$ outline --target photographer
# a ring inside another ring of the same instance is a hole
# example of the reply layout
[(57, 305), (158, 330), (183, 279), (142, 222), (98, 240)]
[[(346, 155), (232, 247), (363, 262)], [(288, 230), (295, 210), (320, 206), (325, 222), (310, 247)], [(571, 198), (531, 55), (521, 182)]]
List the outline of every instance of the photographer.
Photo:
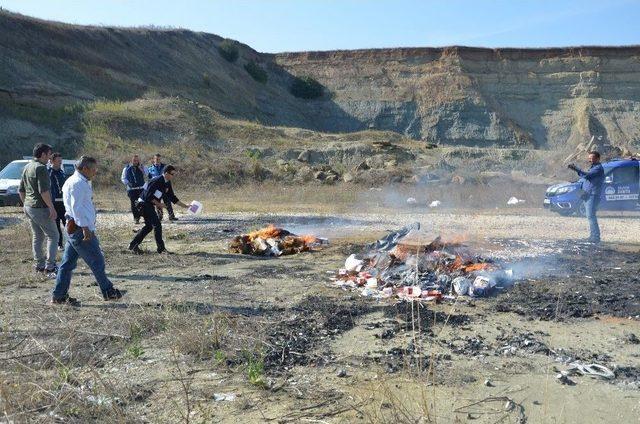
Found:
[(568, 168), (574, 170), (580, 177), (585, 178), (581, 188), (584, 192), (582, 199), (585, 205), (586, 215), (589, 223), (590, 231), (590, 237), (586, 240), (591, 243), (600, 243), (600, 231), (596, 214), (600, 199), (602, 188), (605, 178), (604, 169), (600, 162), (600, 153), (596, 151), (592, 151), (588, 153), (588, 161), (591, 165), (590, 169), (585, 172), (573, 164), (568, 165)]

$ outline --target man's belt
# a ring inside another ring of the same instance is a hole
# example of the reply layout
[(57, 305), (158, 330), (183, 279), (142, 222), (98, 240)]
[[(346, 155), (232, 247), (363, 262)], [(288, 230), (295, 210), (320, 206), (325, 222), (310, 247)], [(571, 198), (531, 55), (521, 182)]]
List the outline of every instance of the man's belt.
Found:
[(145, 186), (140, 186), (138, 187), (134, 187), (128, 188), (128, 192), (129, 191), (140, 189), (143, 189), (144, 187)]
[(54, 201), (57, 202), (63, 202), (63, 198), (55, 198)]

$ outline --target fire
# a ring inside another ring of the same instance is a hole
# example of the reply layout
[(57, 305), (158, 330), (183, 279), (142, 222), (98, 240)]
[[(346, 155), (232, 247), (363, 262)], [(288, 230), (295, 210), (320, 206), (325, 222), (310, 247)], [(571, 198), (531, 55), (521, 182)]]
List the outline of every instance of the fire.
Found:
[(317, 243), (318, 239), (316, 236), (312, 235), (302, 235), (300, 237), (304, 243), (308, 245), (312, 244)]
[(311, 235), (298, 236), (284, 229), (279, 228), (270, 223), (268, 226), (261, 229), (237, 236), (230, 241), (229, 247), (231, 251), (238, 253), (267, 256), (275, 256), (288, 255), (308, 251), (317, 246), (323, 244), (328, 244), (328, 240)]
[[(248, 236), (251, 241), (257, 238), (267, 239), (272, 238), (276, 238), (280, 237), (285, 230), (278, 228), (274, 224), (270, 224), (266, 227), (249, 233)], [(289, 234), (288, 232), (285, 233)]]

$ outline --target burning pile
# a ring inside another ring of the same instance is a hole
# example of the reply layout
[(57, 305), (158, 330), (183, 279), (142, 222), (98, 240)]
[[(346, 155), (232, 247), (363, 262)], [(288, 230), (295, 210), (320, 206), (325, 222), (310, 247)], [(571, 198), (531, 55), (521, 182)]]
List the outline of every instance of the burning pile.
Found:
[(230, 241), (229, 248), (232, 252), (252, 255), (265, 256), (276, 256), (297, 254), (304, 251), (308, 251), (316, 247), (324, 244), (328, 244), (329, 240), (311, 235), (298, 236), (284, 229), (275, 227), (271, 224), (266, 227), (259, 230), (237, 236)]
[(456, 295), (485, 296), (500, 283), (511, 280), (512, 276), (511, 270), (503, 270), (489, 258), (485, 258), (476, 254), (460, 240), (444, 240), (439, 236), (426, 243), (418, 232), (421, 224), (415, 223), (394, 232), (368, 246), (368, 251), (359, 257), (354, 254), (347, 258), (345, 265), (332, 280), (340, 287), (362, 288), (362, 295), (383, 298), (395, 296), (408, 299), (438, 300)]

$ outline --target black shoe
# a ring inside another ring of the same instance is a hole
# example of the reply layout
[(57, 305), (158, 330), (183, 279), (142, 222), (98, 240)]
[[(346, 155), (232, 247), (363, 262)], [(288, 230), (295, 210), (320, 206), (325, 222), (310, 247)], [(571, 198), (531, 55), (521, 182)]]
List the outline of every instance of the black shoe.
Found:
[(180, 219), (174, 216), (170, 216), (169, 219), (169, 221), (177, 221)]
[(135, 254), (140, 255), (144, 253), (139, 247), (139, 245), (131, 243), (128, 247), (128, 250), (132, 251)]
[(164, 254), (169, 255), (173, 254), (173, 253), (169, 251), (165, 248), (160, 248), (162, 249), (158, 249), (157, 252), (159, 254)]
[(51, 304), (56, 305), (64, 305), (80, 307), (82, 303), (75, 298), (69, 297), (68, 295), (63, 298), (59, 299), (53, 298), (51, 300)]
[(123, 297), (123, 294), (119, 289), (115, 288), (110, 289), (107, 293), (103, 294), (103, 298), (105, 301), (118, 300)]

